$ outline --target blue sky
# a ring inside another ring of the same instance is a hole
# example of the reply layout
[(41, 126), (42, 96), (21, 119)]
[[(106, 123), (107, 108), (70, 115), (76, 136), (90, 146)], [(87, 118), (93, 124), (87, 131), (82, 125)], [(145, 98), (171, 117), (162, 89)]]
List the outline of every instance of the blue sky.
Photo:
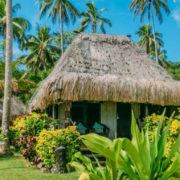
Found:
[[(133, 12), (129, 12), (128, 7), (132, 0), (95, 0), (96, 7), (100, 9), (101, 8), (107, 8), (107, 11), (103, 15), (111, 20), (112, 24), (111, 28), (107, 26), (105, 31), (109, 34), (124, 35), (128, 35), (128, 34), (132, 35), (132, 39), (137, 43), (138, 37), (134, 34), (139, 28), (142, 25), (139, 18), (134, 19)], [(158, 21), (155, 22), (157, 32), (161, 32), (163, 34), (164, 48), (167, 52), (169, 62), (170, 61), (180, 61), (180, 0), (172, 1), (174, 0), (169, 0), (168, 4), (171, 11), (170, 16), (163, 15), (164, 22), (160, 25)], [(36, 25), (38, 22), (42, 25), (45, 24), (51, 27), (52, 31), (59, 31), (59, 26), (58, 21), (54, 26), (51, 22), (51, 20), (46, 17), (39, 21), (39, 9), (36, 0), (13, 0), (14, 4), (17, 2), (21, 4), (21, 8), (17, 15), (25, 17), (31, 22), (32, 26), (30, 33), (35, 33)], [(89, 0), (72, 0), (73, 4), (81, 11), (86, 9), (85, 3)], [(74, 29), (79, 25), (78, 21), (75, 25), (71, 24), (65, 27), (65, 29), (70, 31)], [(17, 56), (22, 53), (18, 49), (16, 45), (14, 47), (14, 55)], [(147, 24), (147, 20), (142, 23)]]

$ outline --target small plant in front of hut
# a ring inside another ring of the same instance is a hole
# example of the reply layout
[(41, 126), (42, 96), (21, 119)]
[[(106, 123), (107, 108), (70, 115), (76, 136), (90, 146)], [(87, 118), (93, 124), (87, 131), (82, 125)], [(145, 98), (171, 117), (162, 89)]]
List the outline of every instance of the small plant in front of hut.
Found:
[(5, 140), (6, 140), (6, 137), (5, 139), (3, 135), (4, 134), (0, 133), (0, 142), (4, 141)]
[(49, 130), (45, 130), (45, 129), (42, 131), (37, 139), (37, 144), (36, 148), (37, 154), (42, 163), (44, 167), (51, 169), (55, 163), (55, 150), (60, 146), (64, 146), (66, 149), (66, 162), (70, 162), (73, 154), (79, 150), (81, 142), (79, 138), (80, 134), (79, 133), (74, 126), (71, 126), (64, 129), (54, 130), (55, 129)]

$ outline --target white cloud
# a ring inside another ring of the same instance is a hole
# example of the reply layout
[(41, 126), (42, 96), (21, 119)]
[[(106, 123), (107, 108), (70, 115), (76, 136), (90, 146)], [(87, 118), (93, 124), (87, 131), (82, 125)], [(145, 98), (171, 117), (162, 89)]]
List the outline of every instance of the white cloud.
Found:
[(172, 13), (172, 16), (173, 18), (176, 22), (178, 28), (180, 28), (180, 8), (175, 9)]
[(14, 58), (12, 59), (15, 59), (23, 54), (23, 52), (16, 46), (14, 46), (13, 49), (13, 56)]
[(175, 9), (172, 14), (172, 17), (178, 22), (180, 22), (180, 7), (179, 9)]

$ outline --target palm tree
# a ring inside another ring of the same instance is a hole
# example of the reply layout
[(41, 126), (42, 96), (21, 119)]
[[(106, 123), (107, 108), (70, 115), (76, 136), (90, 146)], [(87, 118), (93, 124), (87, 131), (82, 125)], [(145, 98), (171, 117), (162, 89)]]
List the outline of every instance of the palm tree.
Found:
[[(25, 31), (29, 29), (30, 27), (30, 23), (24, 18), (20, 17), (16, 17), (16, 15), (17, 11), (21, 8), (20, 4), (16, 4), (12, 6), (12, 21), (13, 33), (13, 37), (20, 45), (25, 39)], [(0, 0), (0, 35), (4, 40), (5, 42), (6, 32), (7, 25), (6, 8), (6, 0)], [(5, 45), (4, 46), (5, 48)]]
[[(136, 33), (140, 38), (138, 42), (138, 45), (145, 50), (147, 54), (150, 54), (151, 51), (155, 49), (154, 36), (153, 38), (152, 30), (151, 26), (149, 24), (141, 26), (139, 30)], [(155, 33), (156, 41), (157, 45), (158, 43), (158, 47), (162, 47), (164, 43), (163, 44), (162, 38), (162, 34), (157, 32)]]
[(142, 22), (146, 13), (147, 13), (149, 21), (151, 20), (152, 24), (153, 34), (155, 47), (156, 61), (158, 64), (158, 48), (156, 42), (155, 30), (154, 19), (154, 13), (153, 13), (154, 11), (160, 23), (162, 23), (163, 20), (162, 15), (161, 9), (165, 11), (166, 14), (169, 14), (169, 9), (167, 5), (167, 0), (133, 0), (131, 4), (130, 5), (130, 10), (133, 10), (134, 8), (134, 14), (135, 18), (140, 12), (141, 20)]
[[(64, 40), (63, 38), (64, 45), (64, 49), (66, 49), (72, 42), (75, 37), (75, 34), (72, 32), (68, 32), (68, 31), (64, 33)], [(61, 36), (59, 32), (54, 32), (54, 37), (55, 35), (54, 41), (57, 46), (59, 46), (61, 43)]]
[(12, 82), (11, 84), (12, 76), (12, 44), (13, 34), (13, 30), (12, 25), (13, 27), (12, 20), (12, 1), (10, 0), (6, 0), (6, 57), (5, 76), (5, 81), (4, 96), (3, 109), (2, 128), (2, 133), (5, 138), (4, 143), (4, 152), (1, 153), (5, 154), (9, 153), (8, 132), (9, 132), (9, 123), (11, 112), (11, 91)]
[(51, 33), (50, 34), (50, 29), (46, 26), (41, 26), (43, 27), (38, 26), (37, 29), (37, 34), (36, 36), (32, 35), (27, 36), (28, 38), (27, 42), (24, 43), (24, 48), (30, 50), (30, 54), (22, 56), (19, 59), (19, 61), (22, 61), (25, 65), (29, 67), (31, 71), (35, 72), (35, 75), (38, 71), (39, 70), (45, 70), (45, 72), (48, 68), (52, 68), (54, 64), (58, 59), (60, 55), (60, 51), (58, 47), (53, 43), (54, 41), (54, 39)]
[(93, 2), (90, 3), (86, 3), (86, 5), (88, 8), (88, 10), (79, 14), (83, 17), (80, 19), (81, 25), (81, 27), (76, 30), (79, 32), (81, 32), (88, 28), (88, 27), (91, 23), (92, 31), (94, 33), (98, 32), (97, 31), (97, 24), (99, 28), (102, 32), (102, 33), (106, 33), (104, 26), (104, 24), (106, 24), (110, 26), (111, 28), (111, 24), (110, 20), (105, 18), (101, 17), (102, 12), (103, 12), (107, 9), (103, 8), (99, 10), (95, 7), (95, 3)]
[(75, 22), (76, 18), (77, 14), (78, 16), (78, 11), (69, 0), (37, 0), (38, 3), (40, 3), (40, 17), (44, 16), (49, 9), (48, 17), (51, 17), (52, 19), (52, 21), (54, 24), (59, 17), (60, 29), (60, 33), (62, 38), (61, 39), (61, 51), (63, 55), (64, 49), (64, 44), (63, 27), (63, 23), (69, 24), (69, 23), (72, 18), (73, 22)]
[[(161, 65), (163, 64), (163, 61), (164, 63), (167, 59), (167, 51), (163, 49), (159, 48), (158, 49), (158, 60)], [(152, 58), (155, 59), (156, 55), (155, 57), (155, 50), (156, 49), (152, 48), (150, 53)]]

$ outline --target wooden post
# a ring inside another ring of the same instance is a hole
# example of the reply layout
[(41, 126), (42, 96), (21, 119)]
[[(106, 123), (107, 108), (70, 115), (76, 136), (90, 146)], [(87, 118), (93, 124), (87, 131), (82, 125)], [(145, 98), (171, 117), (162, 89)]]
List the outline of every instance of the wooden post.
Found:
[(55, 119), (55, 114), (54, 107), (54, 103), (52, 106), (52, 118)]
[(70, 124), (70, 114), (71, 106), (71, 102), (66, 101), (66, 105), (65, 118), (65, 127), (68, 127)]
[(145, 108), (145, 116), (148, 116), (149, 114), (148, 105), (146, 103)]

